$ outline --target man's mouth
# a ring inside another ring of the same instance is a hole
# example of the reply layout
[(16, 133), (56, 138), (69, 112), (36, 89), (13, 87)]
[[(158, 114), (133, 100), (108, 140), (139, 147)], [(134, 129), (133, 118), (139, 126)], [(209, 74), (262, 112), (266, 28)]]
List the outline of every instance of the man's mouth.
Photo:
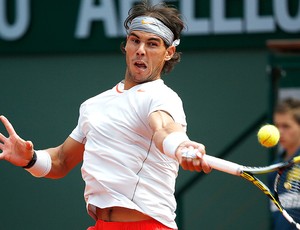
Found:
[(137, 68), (144, 70), (148, 67), (147, 66), (143, 61), (135, 61), (134, 64)]

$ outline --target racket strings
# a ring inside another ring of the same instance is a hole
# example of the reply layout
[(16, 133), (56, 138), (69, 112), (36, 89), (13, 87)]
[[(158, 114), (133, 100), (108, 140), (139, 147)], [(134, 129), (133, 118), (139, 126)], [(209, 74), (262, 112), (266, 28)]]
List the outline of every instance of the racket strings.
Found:
[(279, 200), (282, 206), (287, 212), (294, 220), (295, 222), (300, 223), (300, 165), (296, 163), (296, 165), (290, 167), (281, 172), (280, 175), (279, 179), (277, 180), (277, 184), (276, 188)]

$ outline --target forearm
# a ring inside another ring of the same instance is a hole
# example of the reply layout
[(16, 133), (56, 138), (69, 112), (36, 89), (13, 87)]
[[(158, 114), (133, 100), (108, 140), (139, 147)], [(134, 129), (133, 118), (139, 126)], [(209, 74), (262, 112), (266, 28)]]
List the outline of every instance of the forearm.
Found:
[(149, 120), (150, 127), (153, 129), (153, 141), (157, 148), (163, 153), (172, 158), (176, 159), (180, 161), (181, 159), (180, 154), (177, 154), (180, 156), (176, 156), (176, 151), (180, 144), (184, 142), (189, 140), (186, 134), (185, 129), (181, 124), (174, 122), (173, 118), (167, 113), (163, 111), (156, 111), (150, 115)]
[[(154, 132), (153, 137), (153, 141), (158, 149), (164, 154), (172, 158), (177, 160), (183, 168), (192, 171), (202, 171), (202, 161), (189, 159), (191, 158), (182, 157), (182, 151), (185, 151), (186, 148), (190, 149), (191, 148), (196, 150), (197, 158), (202, 158), (202, 154), (205, 154), (205, 147), (201, 144), (190, 140), (187, 135), (184, 127), (180, 124), (175, 122), (169, 114), (162, 111), (158, 111), (151, 114), (150, 119), (150, 126)], [(204, 162), (203, 164), (205, 173), (206, 172), (210, 171), (210, 167)]]
[(50, 155), (51, 159), (51, 169), (49, 172), (45, 177), (46, 178), (56, 179), (64, 177), (71, 169), (68, 169), (67, 167), (66, 160), (63, 153), (63, 145), (61, 145), (59, 146), (54, 148), (50, 148), (43, 151), (45, 151)]
[(62, 146), (57, 146), (59, 147), (49, 149), (41, 150), (31, 150), (33, 151), (33, 155), (31, 160), (30, 161), (27, 166), (23, 167), (26, 170), (34, 176), (36, 177), (55, 178), (60, 178), (67, 174), (64, 165), (63, 161), (60, 159), (59, 154), (61, 147)]
[(83, 157), (84, 145), (70, 138), (66, 138), (68, 139), (61, 145), (56, 147), (43, 150), (36, 150), (37, 157), (38, 157), (36, 162), (31, 168), (27, 169), (33, 176), (40, 177), (50, 178), (55, 179), (63, 177), (67, 175), (78, 163), (82, 161)]
[(163, 153), (165, 152), (164, 149), (164, 142), (167, 136), (168, 136), (173, 133), (182, 133), (182, 135), (186, 135), (185, 132), (185, 131), (181, 124), (180, 124), (173, 122), (171, 123), (170, 123), (164, 127), (161, 128), (155, 131), (153, 136), (153, 140), (157, 148)]

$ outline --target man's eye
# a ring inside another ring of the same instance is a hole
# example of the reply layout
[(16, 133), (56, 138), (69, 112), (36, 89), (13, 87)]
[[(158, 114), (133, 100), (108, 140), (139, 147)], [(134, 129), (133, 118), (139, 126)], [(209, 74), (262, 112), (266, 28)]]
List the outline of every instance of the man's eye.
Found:
[(291, 127), (288, 125), (283, 125), (284, 130), (285, 129), (289, 129)]
[(156, 47), (158, 45), (156, 43), (150, 42), (149, 45), (151, 47)]
[(132, 43), (133, 42), (138, 44), (139, 42), (139, 40), (137, 39), (132, 39)]

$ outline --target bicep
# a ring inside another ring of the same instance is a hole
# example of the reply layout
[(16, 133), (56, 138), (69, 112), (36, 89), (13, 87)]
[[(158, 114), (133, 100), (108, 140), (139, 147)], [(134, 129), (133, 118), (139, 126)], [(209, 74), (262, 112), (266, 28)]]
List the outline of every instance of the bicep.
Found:
[(84, 146), (85, 145), (79, 142), (78, 142), (70, 137), (68, 137), (63, 144), (55, 148), (47, 149), (51, 157), (52, 161), (52, 167), (50, 173), (45, 177), (52, 178), (59, 178), (65, 176), (69, 172), (78, 164), (83, 160)]
[(171, 115), (164, 111), (156, 111), (152, 113), (151, 113), (149, 117), (149, 124), (150, 126), (153, 131), (153, 140), (157, 148), (162, 152), (163, 152), (163, 150), (162, 145), (163, 141), (167, 135), (173, 132), (186, 132), (181, 124), (175, 122)]
[(174, 122), (173, 118), (167, 112), (159, 110), (160, 111), (156, 111), (150, 114), (149, 119), (149, 124), (152, 130), (155, 131), (156, 131), (165, 127)]

